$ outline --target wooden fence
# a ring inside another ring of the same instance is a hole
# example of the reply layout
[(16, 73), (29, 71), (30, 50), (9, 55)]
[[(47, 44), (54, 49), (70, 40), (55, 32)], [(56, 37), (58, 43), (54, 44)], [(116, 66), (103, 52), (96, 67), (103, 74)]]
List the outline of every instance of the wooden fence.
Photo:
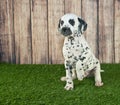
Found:
[(85, 36), (90, 45), (93, 50), (94, 54), (99, 58), (102, 63), (120, 63), (120, 0), (0, 0), (0, 62), (5, 62), (21, 64), (51, 64), (62, 63), (64, 62), (62, 54), (62, 48), (64, 37), (58, 33), (57, 26), (58, 28), (58, 21), (60, 17), (66, 13), (74, 13), (82, 17), (88, 24), (88, 28), (86, 32), (85, 31)]

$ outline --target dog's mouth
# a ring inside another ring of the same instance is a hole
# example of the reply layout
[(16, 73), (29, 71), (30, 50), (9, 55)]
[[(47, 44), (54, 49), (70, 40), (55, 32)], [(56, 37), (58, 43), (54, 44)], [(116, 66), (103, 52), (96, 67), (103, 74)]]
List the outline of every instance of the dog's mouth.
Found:
[(61, 34), (65, 35), (63, 36), (68, 36), (72, 34), (72, 32), (69, 27), (63, 27), (61, 30)]

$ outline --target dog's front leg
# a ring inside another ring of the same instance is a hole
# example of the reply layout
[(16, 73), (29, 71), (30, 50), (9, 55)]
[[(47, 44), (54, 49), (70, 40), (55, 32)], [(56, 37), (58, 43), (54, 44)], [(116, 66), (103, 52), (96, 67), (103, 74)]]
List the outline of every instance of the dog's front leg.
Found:
[(94, 72), (95, 78), (95, 86), (99, 86), (97, 87), (103, 86), (103, 82), (102, 81), (100, 72), (101, 68), (100, 67), (100, 63), (98, 63), (96, 67)]
[(64, 88), (67, 90), (71, 90), (75, 87), (74, 86), (72, 78), (72, 67), (69, 61), (65, 61), (65, 65), (66, 73), (66, 84)]

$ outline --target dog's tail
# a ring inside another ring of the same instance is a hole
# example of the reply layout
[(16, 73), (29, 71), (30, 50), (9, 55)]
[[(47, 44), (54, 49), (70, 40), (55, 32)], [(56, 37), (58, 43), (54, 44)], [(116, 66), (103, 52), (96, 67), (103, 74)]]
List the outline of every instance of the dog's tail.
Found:
[(100, 70), (100, 72), (104, 72), (104, 70)]

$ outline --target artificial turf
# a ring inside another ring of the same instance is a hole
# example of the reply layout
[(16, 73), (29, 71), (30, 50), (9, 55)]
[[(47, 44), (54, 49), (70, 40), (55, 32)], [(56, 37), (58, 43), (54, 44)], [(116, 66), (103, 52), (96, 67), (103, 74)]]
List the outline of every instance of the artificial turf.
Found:
[(104, 71), (106, 72), (102, 73), (102, 77), (104, 82), (104, 86), (99, 88), (94, 86), (94, 79), (93, 77), (84, 79), (83, 81), (74, 80), (75, 87), (73, 91), (68, 91), (64, 90), (64, 88), (65, 82), (60, 82), (60, 77), (65, 75), (64, 65), (22, 65), (4, 64), (0, 64), (0, 105), (120, 105), (120, 64), (102, 64), (102, 69), (106, 70)]

